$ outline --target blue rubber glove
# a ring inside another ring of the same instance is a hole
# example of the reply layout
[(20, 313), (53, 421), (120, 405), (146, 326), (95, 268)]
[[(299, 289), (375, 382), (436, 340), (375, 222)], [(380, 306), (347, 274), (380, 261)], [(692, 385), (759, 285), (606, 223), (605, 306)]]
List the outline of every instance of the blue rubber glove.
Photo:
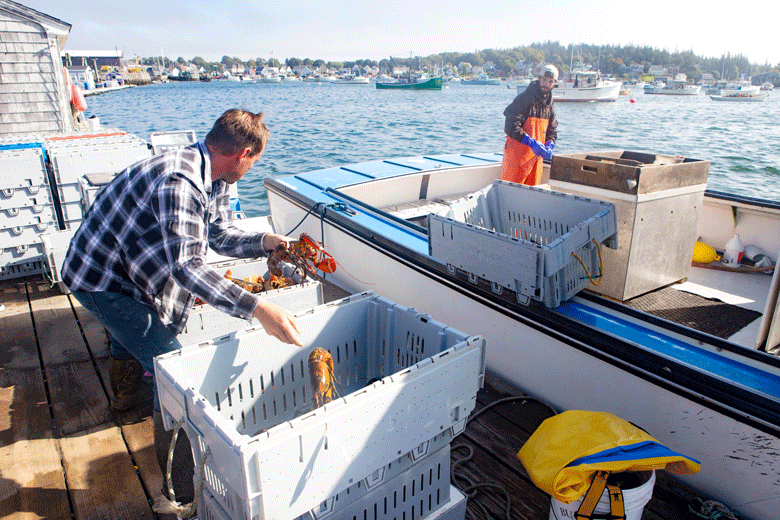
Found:
[(544, 157), (544, 155), (548, 153), (543, 144), (531, 137), (527, 133), (522, 137), (521, 143), (531, 148), (535, 155), (540, 157)]
[(542, 157), (547, 160), (551, 160), (552, 158), (552, 153), (554, 149), (555, 145), (555, 143), (551, 141), (547, 141), (544, 146), (546, 152)]

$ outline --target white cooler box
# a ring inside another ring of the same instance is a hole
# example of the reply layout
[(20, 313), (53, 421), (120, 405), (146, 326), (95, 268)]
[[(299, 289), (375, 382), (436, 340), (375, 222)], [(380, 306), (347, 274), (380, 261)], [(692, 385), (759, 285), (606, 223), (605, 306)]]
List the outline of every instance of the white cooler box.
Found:
[[(394, 303), (368, 291), (297, 314), (304, 348), (283, 344), (260, 329), (239, 332), (230, 340), (190, 346), (155, 358), (155, 377), (166, 428), (184, 421), (196, 459), (208, 449), (205, 472), (206, 489), (231, 519), (258, 520), (292, 519), (321, 507), (328, 499), (362, 481), (377, 483), (377, 477), (402, 456), (429, 450), (432, 442), (448, 441), (463, 430), (484, 379), (486, 343), (482, 337), (466, 335), (412, 309)], [(308, 356), (314, 347), (326, 348), (333, 356), (339, 398), (312, 412)]]

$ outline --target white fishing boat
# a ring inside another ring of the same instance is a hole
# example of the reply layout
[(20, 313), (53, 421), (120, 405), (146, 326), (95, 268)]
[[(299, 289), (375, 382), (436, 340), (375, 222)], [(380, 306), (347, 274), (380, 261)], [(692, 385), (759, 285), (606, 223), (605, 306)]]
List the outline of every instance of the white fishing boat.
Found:
[(768, 93), (763, 92), (758, 94), (730, 95), (710, 95), (709, 97), (714, 101), (739, 102), (763, 102), (769, 97)]
[(686, 80), (673, 79), (662, 85), (654, 83), (644, 87), (644, 94), (679, 95), (698, 95), (701, 90), (701, 85), (696, 85), (688, 84)]
[(621, 82), (604, 79), (598, 71), (588, 70), (576, 70), (565, 74), (563, 80), (559, 82), (553, 90), (553, 100), (556, 102), (593, 102), (616, 101), (620, 93), (621, 87)]
[(370, 84), (370, 79), (366, 76), (357, 76), (349, 75), (334, 79), (333, 84), (342, 85), (366, 85)]
[(761, 87), (756, 85), (752, 85), (751, 82), (746, 80), (734, 81), (721, 80), (711, 87), (705, 90), (708, 95), (723, 96), (751, 96), (759, 94)]
[[(582, 157), (583, 170), (576, 170), (570, 179), (556, 175), (549, 186), (570, 193), (553, 195), (545, 189), (514, 187), (526, 194), (560, 197), (555, 204), (542, 205), (562, 209), (578, 194), (612, 203), (618, 211), (618, 244), (600, 235), (606, 266), (635, 220), (629, 238), (648, 260), (626, 266), (625, 279), (650, 279), (664, 288), (649, 293), (696, 300), (676, 307), (696, 309), (716, 298), (723, 300), (712, 317), (694, 328), (651, 314), (632, 304), (634, 297), (620, 301), (589, 289), (580, 291), (557, 306), (539, 300), (550, 287), (538, 279), (537, 264), (510, 247), (533, 244), (498, 230), (485, 230), (465, 217), (483, 209), (500, 169), (500, 154), (443, 155), (375, 161), (265, 180), (275, 231), (295, 235), (304, 232), (321, 241), (340, 265), (327, 279), (351, 293), (369, 289), (488, 340), (487, 370), (560, 409), (606, 410), (647, 429), (656, 439), (672, 449), (702, 461), (702, 472), (682, 478), (687, 484), (751, 519), (775, 518), (780, 504), (780, 469), (775, 458), (780, 446), (780, 359), (757, 348), (772, 350), (780, 341), (777, 303), (778, 275), (689, 266), (695, 238), (721, 248), (736, 231), (744, 241), (774, 253), (780, 250), (780, 235), (769, 231), (780, 228), (779, 203), (704, 191), (708, 162), (642, 154), (602, 154)], [(613, 170), (625, 165), (634, 176), (592, 175), (600, 170), (603, 156)], [(717, 336), (708, 328), (718, 316), (733, 327), (741, 316), (737, 329)], [(440, 244), (452, 238), (451, 252), (465, 261), (443, 261)], [(668, 265), (671, 258), (683, 258), (685, 273), (677, 273)], [(506, 273), (519, 277), (509, 286), (491, 279)], [(583, 232), (583, 227), (566, 228), (562, 243)], [(515, 229), (525, 220), (537, 220), (530, 203)], [(634, 219), (619, 216), (633, 207)], [(638, 214), (640, 208), (655, 208), (652, 214)], [(597, 176), (605, 186), (587, 185)], [(670, 174), (673, 165), (683, 168), (679, 175)], [(571, 282), (587, 276), (571, 272)], [(670, 223), (675, 218), (691, 219), (678, 225)], [(604, 273), (607, 287), (613, 270)]]

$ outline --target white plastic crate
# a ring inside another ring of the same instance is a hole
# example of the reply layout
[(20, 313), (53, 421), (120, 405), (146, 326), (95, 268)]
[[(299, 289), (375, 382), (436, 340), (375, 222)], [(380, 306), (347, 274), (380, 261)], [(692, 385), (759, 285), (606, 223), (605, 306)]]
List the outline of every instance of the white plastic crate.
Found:
[(27, 226), (45, 223), (54, 223), (56, 220), (53, 204), (49, 203), (34, 205), (28, 205), (17, 207), (0, 208), (0, 228), (8, 228), (22, 226)]
[(0, 243), (4, 248), (26, 246), (40, 242), (40, 234), (57, 230), (57, 226), (56, 222), (42, 222), (37, 224), (14, 226), (7, 228), (0, 228)]
[(47, 184), (47, 177), (44, 150), (40, 147), (12, 149), (0, 149), (0, 189), (5, 190), (13, 188), (31, 188), (36, 189)]
[(11, 248), (0, 248), (0, 280), (15, 278), (31, 275), (38, 274), (42, 271), (42, 244), (35, 244), (23, 245)]
[(476, 284), (481, 279), (490, 282), (492, 290), (499, 293), (504, 289), (514, 291), (519, 302), (526, 304), (531, 298), (553, 309), (591, 283), (576, 254), (594, 279), (600, 274), (599, 257), (596, 243), (617, 248), (617, 225), (614, 204), (497, 180), (491, 185), (452, 204), (449, 216), (430, 214), (428, 220), (429, 252), (432, 257), (444, 263), (453, 275), (462, 270)]
[[(485, 340), (477, 335), (472, 337), (368, 291), (296, 315), (305, 348), (284, 344), (260, 330), (239, 332), (232, 340), (191, 346), (155, 358), (155, 380), (167, 429), (184, 420), (194, 448), (210, 451), (205, 473), (206, 487), (232, 519), (257, 520), (289, 519), (299, 516), (446, 431), (453, 437), (463, 430), (484, 379)], [(342, 397), (311, 412), (311, 390), (306, 359), (313, 348), (326, 348), (333, 355), (334, 372)]]
[(57, 184), (76, 184), (82, 175), (110, 171), (118, 172), (137, 161), (151, 156), (151, 152), (146, 144), (141, 141), (124, 145), (108, 146), (79, 147), (72, 150), (65, 148), (50, 149), (50, 157), (52, 166)]
[(63, 294), (68, 294), (70, 291), (62, 281), (60, 272), (71, 240), (75, 234), (75, 229), (51, 232), (42, 234), (40, 238), (43, 247), (42, 268), (44, 276), (52, 284), (56, 284)]
[(197, 141), (196, 135), (194, 130), (183, 130), (179, 131), (172, 131), (150, 132), (149, 139), (154, 154), (162, 153), (172, 149), (189, 146)]
[(419, 459), (412, 459), (411, 455), (406, 455), (371, 475), (372, 479), (365, 479), (328, 499), (312, 510), (300, 516), (295, 520), (318, 520), (350, 518), (357, 514), (360, 519), (366, 511), (379, 513), (375, 518), (402, 518), (404, 511), (409, 518), (421, 518), (438, 509), (450, 500), (450, 436), (437, 436), (436, 450)]
[[(450, 483), (450, 454), (449, 445), (445, 445), (441, 450), (395, 476), (396, 477), (365, 492), (357, 493), (353, 496), (340, 498), (349, 501), (325, 512), (307, 512), (295, 520), (356, 519), (362, 520), (394, 520), (403, 518), (433, 520), (464, 520), (466, 508), (466, 497)], [(208, 490), (204, 490), (198, 506), (198, 520), (235, 520), (219, 504)]]
[[(184, 330), (177, 338), (183, 346), (190, 345), (210, 340), (222, 340), (227, 339), (238, 331), (253, 327), (259, 327), (260, 323), (256, 319), (248, 320), (234, 317), (215, 309), (208, 305), (196, 305), (191, 312)], [(312, 308), (324, 303), (323, 289), (321, 283), (312, 279), (306, 279), (304, 283), (279, 289), (266, 291), (258, 294), (263, 298), (283, 307), (294, 313)], [(212, 265), (218, 273), (223, 275), (230, 269), (234, 278), (243, 279), (247, 277), (264, 274), (267, 270), (266, 259), (262, 260), (235, 260)]]
[(0, 280), (5, 280), (40, 274), (42, 270), (42, 264), (40, 260), (33, 260), (35, 261), (24, 262), (16, 264), (6, 265), (0, 265)]
[(47, 184), (36, 186), (30, 186), (23, 188), (10, 188), (0, 189), (0, 209), (4, 209), (53, 204), (49, 188)]
[(111, 172), (109, 173), (102, 173), (90, 174), (82, 176), (78, 179), (78, 183), (80, 192), (80, 199), (85, 210), (91, 206), (99, 192), (116, 177), (117, 172)]

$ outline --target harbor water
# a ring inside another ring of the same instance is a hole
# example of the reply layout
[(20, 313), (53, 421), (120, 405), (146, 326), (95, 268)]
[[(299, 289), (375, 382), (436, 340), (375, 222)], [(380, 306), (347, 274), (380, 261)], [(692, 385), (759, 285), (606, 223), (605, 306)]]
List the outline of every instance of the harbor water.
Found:
[[(104, 128), (116, 128), (146, 138), (153, 131), (194, 130), (201, 140), (221, 113), (233, 107), (264, 112), (272, 135), (262, 158), (239, 183), (242, 208), (249, 217), (269, 214), (263, 179), (384, 158), (454, 153), (501, 152), (504, 144), (503, 111), (517, 93), (503, 84), (496, 86), (447, 85), (440, 91), (377, 90), (374, 85), (341, 85), (295, 82), (278, 84), (214, 81), (210, 82), (176, 82), (138, 87), (89, 97), (86, 117), (97, 116)], [(762, 103), (718, 103), (705, 95), (691, 96), (645, 95), (639, 90), (610, 103), (556, 103), (559, 126), (555, 154), (579, 153), (610, 149), (622, 149), (711, 160), (708, 188), (723, 192), (780, 201), (780, 94), (774, 92)]]

